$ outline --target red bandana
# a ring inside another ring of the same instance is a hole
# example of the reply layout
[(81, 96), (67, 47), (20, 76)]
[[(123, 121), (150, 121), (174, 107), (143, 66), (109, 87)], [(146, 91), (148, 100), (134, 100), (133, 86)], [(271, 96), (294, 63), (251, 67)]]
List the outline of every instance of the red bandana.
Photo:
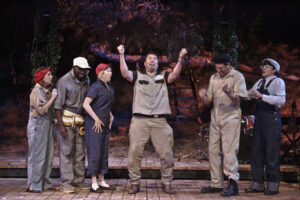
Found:
[(42, 80), (45, 75), (50, 71), (50, 67), (48, 67), (43, 70), (35, 73), (35, 83), (37, 83), (41, 80)]

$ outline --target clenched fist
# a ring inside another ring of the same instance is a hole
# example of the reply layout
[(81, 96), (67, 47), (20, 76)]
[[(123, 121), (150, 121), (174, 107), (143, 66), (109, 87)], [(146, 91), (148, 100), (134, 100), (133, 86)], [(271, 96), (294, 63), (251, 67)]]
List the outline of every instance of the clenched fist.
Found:
[(119, 54), (124, 54), (125, 50), (125, 49), (124, 45), (119, 45), (117, 48), (119, 52)]
[(187, 52), (186, 48), (182, 48), (179, 55), (179, 59), (183, 59), (183, 58), (187, 53)]

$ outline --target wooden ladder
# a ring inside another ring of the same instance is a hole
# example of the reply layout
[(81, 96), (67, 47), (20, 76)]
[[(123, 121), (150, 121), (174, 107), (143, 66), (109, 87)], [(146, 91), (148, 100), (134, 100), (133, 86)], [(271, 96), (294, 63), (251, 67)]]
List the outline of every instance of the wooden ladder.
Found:
[[(175, 116), (173, 117), (176, 121), (185, 120), (196, 120), (199, 122), (200, 118), (200, 114), (198, 104), (198, 102), (196, 90), (195, 81), (192, 69), (189, 67), (184, 71), (182, 71), (186, 74), (181, 73), (182, 80), (184, 80), (188, 82), (185, 86), (176, 86), (176, 85), (175, 81), (172, 85), (172, 90), (171, 94), (172, 94), (175, 113)], [(192, 92), (192, 96), (181, 96), (179, 90), (191, 90)], [(194, 117), (189, 117), (183, 114), (182, 115), (182, 110), (187, 110), (187, 109), (191, 111), (191, 112), (195, 112)], [(190, 106), (181, 106), (179, 101), (182, 101), (182, 103), (187, 104), (193, 104)], [(192, 103), (190, 102), (188, 101), (192, 101)]]

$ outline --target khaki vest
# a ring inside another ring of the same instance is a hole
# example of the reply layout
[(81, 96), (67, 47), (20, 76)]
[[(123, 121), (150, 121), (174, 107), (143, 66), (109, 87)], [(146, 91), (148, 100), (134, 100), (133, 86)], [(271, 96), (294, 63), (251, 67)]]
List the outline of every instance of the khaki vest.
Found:
[(164, 78), (166, 72), (156, 74), (152, 77), (145, 73), (141, 73), (137, 70), (137, 79), (135, 82), (134, 86), (133, 109), (133, 113), (138, 113), (146, 115), (163, 114), (171, 114), (171, 109), (170, 109), (168, 93), (167, 84)]

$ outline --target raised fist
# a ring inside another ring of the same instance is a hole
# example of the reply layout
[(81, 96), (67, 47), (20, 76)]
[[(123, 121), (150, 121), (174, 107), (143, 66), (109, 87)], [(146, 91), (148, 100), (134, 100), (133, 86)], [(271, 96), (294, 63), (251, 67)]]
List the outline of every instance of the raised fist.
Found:
[(180, 59), (184, 58), (182, 57), (187, 54), (187, 52), (186, 48), (182, 48), (180, 52), (179, 57)]
[(206, 97), (206, 92), (207, 92), (206, 88), (201, 88), (199, 91), (199, 96), (203, 101)]
[(117, 48), (119, 52), (119, 54), (124, 54), (125, 50), (125, 49), (124, 45), (119, 45)]

